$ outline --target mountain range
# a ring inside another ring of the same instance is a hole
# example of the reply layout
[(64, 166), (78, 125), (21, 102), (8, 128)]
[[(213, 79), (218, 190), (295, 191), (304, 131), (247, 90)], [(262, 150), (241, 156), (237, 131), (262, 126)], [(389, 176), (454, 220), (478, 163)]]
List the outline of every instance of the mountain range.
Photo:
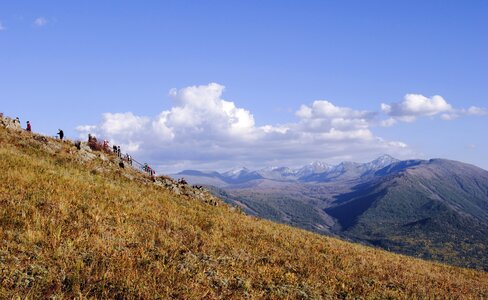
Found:
[(322, 162), (317, 161), (296, 169), (285, 167), (269, 167), (253, 171), (244, 167), (231, 170), (221, 173), (213, 171), (211, 172), (205, 172), (193, 170), (185, 170), (172, 176), (183, 176), (189, 180), (201, 184), (207, 184), (219, 187), (232, 187), (236, 185), (258, 180), (269, 180), (283, 182), (317, 182), (340, 181), (363, 178), (399, 160), (387, 155), (383, 155), (378, 158), (370, 162), (361, 164), (352, 162), (343, 162), (335, 166)]
[(191, 183), (206, 185), (211, 191), (229, 203), (239, 206), (247, 213), (271, 220), (288, 224), (324, 234), (338, 236), (346, 239), (380, 247), (391, 251), (440, 261), (462, 266), (488, 270), (488, 182), (488, 172), (478, 167), (460, 162), (443, 159), (419, 160), (398, 160), (386, 154), (368, 163), (344, 162), (334, 166), (319, 161), (296, 169), (284, 167), (265, 168), (254, 171), (244, 168), (237, 169), (222, 173), (193, 171), (187, 170), (174, 175), (184, 177)]

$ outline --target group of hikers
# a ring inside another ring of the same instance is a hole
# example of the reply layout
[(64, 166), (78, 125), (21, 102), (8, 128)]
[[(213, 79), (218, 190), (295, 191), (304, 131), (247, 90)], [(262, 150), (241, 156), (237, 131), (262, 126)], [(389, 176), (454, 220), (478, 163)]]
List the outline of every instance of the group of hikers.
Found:
[[(115, 154), (120, 158), (122, 158), (122, 155), (120, 146), (113, 145), (112, 149), (114, 154)], [(127, 164), (132, 165), (133, 160), (131, 156), (127, 153), (126, 152), (124, 159), (129, 163)], [(104, 148), (108, 148), (108, 141), (106, 140), (104, 140)]]
[[(26, 127), (25, 130), (29, 132), (32, 132), (32, 128), (30, 122), (31, 121), (27, 121), (26, 123)], [(19, 128), (21, 123), (19, 117), (16, 117), (13, 122), (16, 123), (20, 124), (19, 125)]]
[[(56, 136), (57, 138), (59, 135), (60, 140), (63, 140), (64, 138), (64, 131), (62, 129), (58, 129), (58, 132)], [(25, 130), (29, 132), (32, 132), (32, 127), (30, 121), (27, 121)], [(17, 117), (14, 119), (14, 123), (18, 123), (19, 125), (19, 127), (21, 123), (19, 117)]]
[[(113, 145), (111, 151), (113, 153), (119, 158), (124, 161), (125, 161), (131, 166), (132, 166), (134, 161), (131, 155), (127, 153), (124, 155), (122, 154), (121, 147), (116, 145)], [(154, 177), (156, 173), (146, 162), (143, 166), (139, 162), (138, 164), (142, 166), (142, 170), (147, 173), (153, 177)], [(109, 141), (104, 139), (102, 149), (107, 152), (110, 152)], [(96, 143), (97, 142), (96, 137), (95, 137), (90, 134), (88, 134), (88, 142), (90, 143), (94, 142)], [(122, 168), (123, 164), (119, 164)]]
[[(133, 160), (132, 156), (127, 153), (123, 156), (121, 152), (121, 147), (119, 146), (113, 145), (112, 152), (119, 158), (126, 161), (129, 165), (133, 166)], [(156, 174), (155, 170), (146, 163), (142, 166), (142, 170), (152, 177), (155, 178)], [(64, 140), (64, 132), (62, 129), (58, 129), (58, 133), (56, 135), (60, 140)], [(103, 140), (103, 149), (109, 153), (109, 144), (108, 140)], [(27, 121), (25, 130), (28, 132), (32, 132), (32, 127), (30, 121)], [(90, 134), (88, 134), (88, 143), (97, 142), (96, 138)], [(16, 117), (13, 122), (19, 124), (19, 128), (21, 123), (19, 117)]]
[(156, 174), (155, 170), (154, 170), (146, 163), (144, 163), (143, 170), (147, 173), (152, 177), (156, 176)]
[[(113, 153), (117, 155), (120, 159), (122, 155), (121, 156), (121, 151), (120, 146), (113, 145)], [(108, 146), (108, 142), (106, 139), (104, 142), (104, 146), (105, 146), (106, 142)]]

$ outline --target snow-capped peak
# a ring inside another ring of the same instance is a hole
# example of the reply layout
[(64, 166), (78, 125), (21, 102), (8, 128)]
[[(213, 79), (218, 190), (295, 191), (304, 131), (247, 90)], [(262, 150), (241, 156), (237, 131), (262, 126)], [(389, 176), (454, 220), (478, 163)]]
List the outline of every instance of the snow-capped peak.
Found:
[(250, 170), (245, 167), (240, 167), (242, 168), (236, 168), (228, 171), (224, 173), (223, 174), (223, 175), (231, 177), (238, 176), (243, 173), (248, 173), (249, 171)]
[(281, 180), (287, 180), (294, 179), (295, 174), (296, 176), (296, 171), (287, 167), (266, 167), (256, 172), (264, 178), (270, 179)]
[(325, 172), (331, 169), (333, 167), (332, 166), (324, 162), (316, 161), (311, 163), (310, 163), (297, 170), (297, 174), (301, 177), (302, 176), (306, 176), (312, 174), (320, 173)]
[(376, 159), (370, 162), (371, 163), (378, 166), (386, 166), (392, 163), (400, 161), (399, 160), (394, 158), (391, 156), (387, 154), (383, 154), (385, 155), (382, 155)]
[(319, 161), (315, 161), (301, 168), (311, 170), (315, 172), (322, 172), (327, 170), (331, 168), (332, 166), (324, 162)]
[(363, 164), (363, 168), (369, 171), (370, 170), (378, 170), (383, 168), (395, 162), (396, 162), (400, 161), (396, 159), (389, 155), (385, 154), (368, 163)]

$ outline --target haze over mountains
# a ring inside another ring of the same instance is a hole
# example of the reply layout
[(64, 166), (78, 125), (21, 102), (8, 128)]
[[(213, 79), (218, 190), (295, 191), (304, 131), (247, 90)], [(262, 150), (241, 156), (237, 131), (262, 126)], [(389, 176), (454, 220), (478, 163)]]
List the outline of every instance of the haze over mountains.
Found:
[(226, 201), (242, 207), (247, 213), (314, 231), (334, 235), (378, 246), (393, 251), (447, 262), (452, 264), (488, 270), (488, 172), (473, 165), (442, 159), (400, 161), (387, 154), (367, 163), (344, 162), (334, 166), (321, 162), (315, 162), (297, 169), (282, 167), (266, 168), (254, 171), (242, 168), (223, 173), (186, 170), (175, 175), (185, 177), (189, 182), (206, 185)]

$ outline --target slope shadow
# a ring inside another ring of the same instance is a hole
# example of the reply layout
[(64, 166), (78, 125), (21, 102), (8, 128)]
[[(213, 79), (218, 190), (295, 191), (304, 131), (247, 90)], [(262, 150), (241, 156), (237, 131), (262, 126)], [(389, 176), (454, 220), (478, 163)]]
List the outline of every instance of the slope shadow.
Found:
[(361, 184), (353, 188), (353, 192), (337, 196), (335, 201), (338, 205), (324, 209), (325, 212), (336, 219), (341, 226), (342, 230), (346, 230), (356, 224), (359, 217), (372, 206), (374, 202), (386, 194), (386, 190), (382, 190), (376, 191), (376, 186), (371, 187), (366, 184)]

